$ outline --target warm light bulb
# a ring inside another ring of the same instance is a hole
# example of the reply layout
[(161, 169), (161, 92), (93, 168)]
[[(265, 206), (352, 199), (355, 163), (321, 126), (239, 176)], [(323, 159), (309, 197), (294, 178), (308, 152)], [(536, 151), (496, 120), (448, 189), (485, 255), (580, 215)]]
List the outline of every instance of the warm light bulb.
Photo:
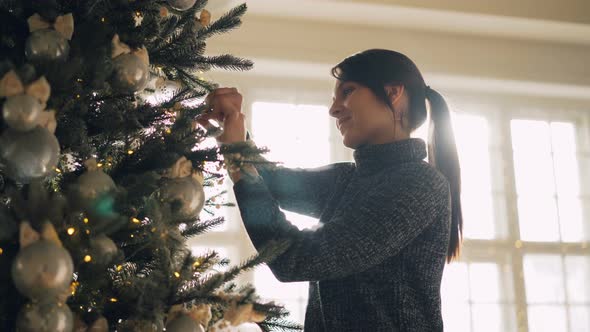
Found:
[(67, 229), (68, 236), (69, 234), (70, 236), (74, 234), (75, 232), (75, 228), (71, 227)]
[(178, 278), (180, 278), (180, 273), (178, 272), (174, 272), (174, 275)]
[(92, 258), (90, 255), (86, 255), (84, 258), (84, 262), (89, 263), (87, 262), (91, 262)]
[(140, 220), (136, 218), (132, 218), (132, 222), (137, 224), (141, 222)]
[(132, 150), (128, 150), (127, 153), (129, 155), (131, 155), (135, 152)]
[(84, 218), (83, 221), (84, 223), (88, 223), (89, 221), (89, 219), (88, 218)]
[(116, 269), (117, 271), (121, 271), (123, 269), (122, 265), (117, 265)]
[(0, 249), (0, 255), (4, 254), (3, 253), (3, 249), (1, 247)]
[(110, 298), (110, 302), (114, 302), (113, 303), (118, 301), (118, 299), (114, 298)]

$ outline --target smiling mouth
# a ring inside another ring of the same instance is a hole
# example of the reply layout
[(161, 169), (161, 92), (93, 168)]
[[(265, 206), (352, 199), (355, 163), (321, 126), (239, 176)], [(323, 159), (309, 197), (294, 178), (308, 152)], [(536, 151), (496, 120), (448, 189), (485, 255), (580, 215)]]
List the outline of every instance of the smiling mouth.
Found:
[(342, 120), (343, 119), (339, 120), (338, 121), (338, 128), (341, 129), (343, 124), (349, 121), (352, 118), (348, 117), (350, 118), (346, 118)]

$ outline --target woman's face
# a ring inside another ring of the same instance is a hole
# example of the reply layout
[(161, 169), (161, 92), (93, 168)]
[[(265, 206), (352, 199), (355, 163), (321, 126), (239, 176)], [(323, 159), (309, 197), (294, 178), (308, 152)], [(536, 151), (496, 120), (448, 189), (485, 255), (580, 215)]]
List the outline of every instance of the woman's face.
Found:
[[(333, 98), (333, 103), (329, 111), (330, 115), (336, 119), (336, 125), (343, 137), (343, 142), (345, 146), (354, 149), (364, 144), (379, 144), (391, 142), (397, 139), (396, 132), (401, 130), (399, 121), (394, 121), (394, 112), (384, 103), (367, 87), (351, 81), (344, 81), (336, 80)], [(403, 86), (399, 86), (393, 88), (387, 87), (386, 90), (390, 95), (395, 109), (397, 110), (396, 103), (399, 104), (401, 99), (390, 93), (396, 93), (401, 95), (403, 92)]]

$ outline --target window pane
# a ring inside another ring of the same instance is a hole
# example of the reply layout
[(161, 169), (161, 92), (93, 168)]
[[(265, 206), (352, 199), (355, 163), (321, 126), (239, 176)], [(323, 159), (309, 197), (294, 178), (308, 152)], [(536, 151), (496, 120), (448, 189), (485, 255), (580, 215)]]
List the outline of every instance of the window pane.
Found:
[(264, 265), (256, 268), (254, 274), (257, 292), (262, 298), (271, 299), (277, 298), (287, 300), (297, 300), (307, 296), (308, 286), (308, 282), (294, 282), (282, 283), (275, 278), (268, 266)]
[(448, 265), (444, 268), (441, 286), (441, 295), (443, 304), (448, 304), (449, 306), (453, 306), (458, 303), (467, 303), (469, 300), (469, 280), (467, 270), (467, 265), (464, 263), (453, 263)]
[(471, 263), (469, 266), (469, 277), (471, 289), (471, 298), (474, 303), (494, 303), (500, 301), (502, 292), (500, 284), (500, 275), (498, 265), (494, 263)]
[(554, 158), (554, 163), (557, 186), (557, 191), (559, 195), (579, 195), (580, 191), (579, 184), (579, 178), (578, 161), (576, 153), (575, 128), (572, 123), (556, 122), (551, 123), (552, 143)]
[[(329, 127), (330, 121), (327, 107), (318, 105), (300, 105), (281, 103), (255, 102), (252, 106), (252, 130), (253, 138), (258, 146), (268, 147), (270, 151), (264, 156), (269, 160), (282, 162), (285, 167), (301, 167), (305, 168), (322, 166), (330, 163)], [(289, 221), (300, 229), (314, 227), (319, 223), (317, 219), (282, 210)]]
[(575, 304), (590, 303), (590, 256), (565, 256), (565, 263), (568, 293), (568, 302)]
[(517, 199), (520, 234), (522, 239), (526, 241), (559, 241), (559, 230), (557, 218), (557, 212), (555, 198), (551, 196), (540, 197), (540, 196), (521, 196)]
[(503, 332), (507, 331), (506, 327), (504, 326), (505, 320), (502, 313), (502, 309), (501, 305), (497, 304), (476, 304), (472, 306), (473, 323), (475, 332)]
[(538, 196), (536, 195), (549, 196), (555, 194), (552, 156), (551, 155), (551, 146), (549, 126), (547, 122), (530, 120), (512, 120), (511, 125), (512, 141), (517, 193), (521, 195)]
[(254, 274), (255, 285), (258, 295), (265, 301), (275, 301), (280, 304), (285, 306), (290, 313), (288, 319), (298, 323), (303, 324), (305, 316), (305, 309), (307, 304), (308, 286), (308, 282), (296, 282), (282, 283), (275, 278), (268, 266), (260, 266), (255, 269)]
[(558, 196), (558, 203), (559, 221), (562, 239), (565, 242), (581, 242), (587, 239), (584, 230), (584, 224), (582, 216), (582, 201), (577, 197), (573, 197), (564, 195)]
[(590, 306), (572, 306), (569, 308), (570, 324), (571, 328), (570, 331), (575, 332), (586, 332), (590, 331)]
[(567, 331), (566, 316), (565, 306), (535, 306), (528, 306), (528, 318), (529, 332)]
[(283, 162), (286, 167), (313, 167), (325, 165), (330, 162), (329, 133), (329, 116), (327, 107), (316, 105), (299, 105), (280, 103), (255, 102), (252, 106), (252, 135), (258, 146), (269, 146), (270, 152), (264, 155), (270, 160)]
[(464, 233), (465, 238), (490, 239), (497, 237), (492, 206), (491, 168), (489, 144), (489, 131), (487, 119), (480, 116), (451, 112), (451, 118), (455, 136), (461, 168), (461, 182), (463, 214), (465, 222)]
[(525, 288), (528, 303), (564, 303), (564, 285), (562, 264), (561, 260), (561, 256), (553, 255), (525, 255), (523, 259), (524, 267)]
[(462, 304), (444, 305), (443, 303), (442, 311), (444, 330), (447, 331), (468, 332), (471, 331), (470, 324), (470, 308), (468, 304)]
[[(495, 214), (492, 208), (492, 197), (489, 193), (483, 194), (468, 193), (463, 192), (461, 195), (462, 210), (464, 225), (463, 233), (465, 238), (476, 239), (493, 239), (497, 236), (496, 227), (494, 221)], [(462, 178), (462, 184), (464, 181)]]

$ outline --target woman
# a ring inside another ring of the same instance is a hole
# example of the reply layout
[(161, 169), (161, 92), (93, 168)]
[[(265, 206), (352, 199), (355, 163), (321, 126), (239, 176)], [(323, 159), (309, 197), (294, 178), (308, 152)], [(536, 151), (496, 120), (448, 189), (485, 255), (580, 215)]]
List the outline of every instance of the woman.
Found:
[[(344, 146), (354, 149), (354, 163), (337, 163), (312, 169), (273, 167), (249, 164), (239, 169), (229, 168), (236, 199), (247, 231), (254, 245), (259, 248), (272, 239), (291, 239), (292, 245), (268, 266), (281, 282), (310, 281), (309, 298), (305, 320), (305, 331), (442, 331), (440, 286), (444, 265), (459, 255), (462, 231), (459, 164), (447, 105), (441, 95), (426, 85), (416, 65), (404, 55), (390, 50), (371, 49), (346, 58), (331, 70), (336, 80), (332, 105), (329, 110), (342, 134)], [(223, 88), (211, 93), (206, 100), (213, 111), (200, 119), (202, 125), (212, 117), (224, 121), (225, 133), (217, 139), (223, 145), (253, 144), (246, 136), (241, 95), (233, 88)], [(320, 228), (313, 230), (299, 230), (287, 221), (278, 207), (319, 218)], [(429, 162), (422, 161), (428, 155), (425, 141), (409, 135), (427, 119), (426, 99), (430, 103)], [(232, 155), (227, 154), (226, 161), (232, 164)]]

